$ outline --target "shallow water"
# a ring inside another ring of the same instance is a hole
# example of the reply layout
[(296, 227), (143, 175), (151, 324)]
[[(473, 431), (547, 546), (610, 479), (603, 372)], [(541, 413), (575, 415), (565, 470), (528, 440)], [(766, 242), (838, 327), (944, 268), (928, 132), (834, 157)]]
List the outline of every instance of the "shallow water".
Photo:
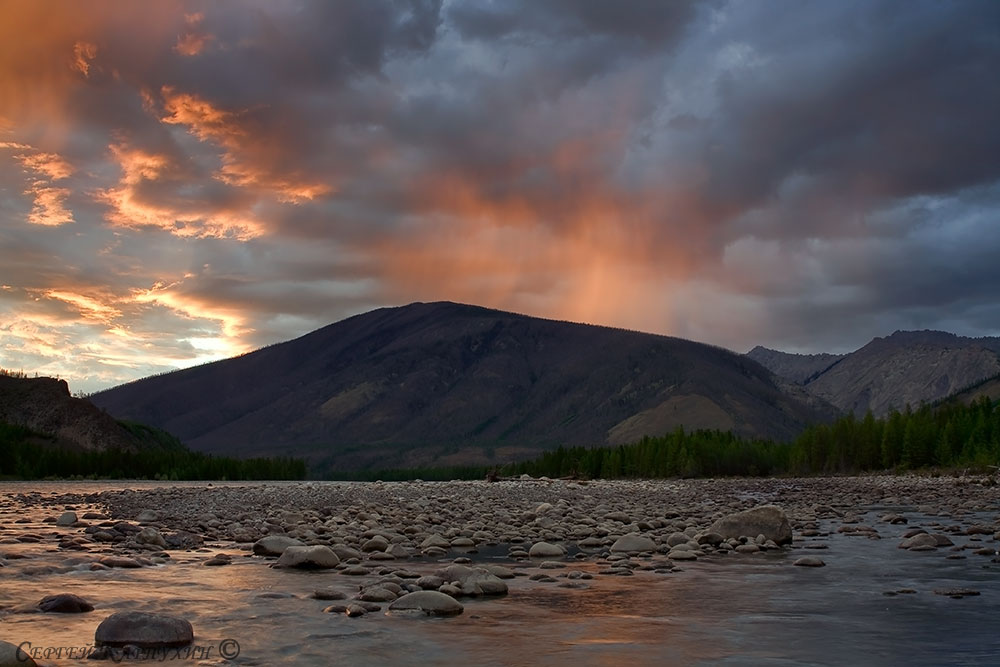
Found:
[[(96, 555), (56, 550), (54, 536), (78, 531), (41, 522), (59, 511), (37, 507), (27, 512), (32, 523), (11, 523), (26, 511), (11, 501), (12, 495), (38, 489), (46, 494), (151, 487), (156, 483), (109, 486), (105, 483), (0, 484), (0, 537), (37, 534), (41, 543), (0, 544), (0, 554), (24, 554), (29, 558), (10, 560), (0, 570), (0, 605), (7, 608), (59, 592), (77, 593), (97, 607), (89, 614), (0, 614), (0, 638), (14, 643), (29, 642), (34, 648), (91, 645), (98, 622), (114, 611), (133, 610), (166, 613), (185, 617), (195, 626), (196, 642), (208, 659), (183, 661), (200, 664), (505, 665), (893, 665), (996, 665), (1000, 659), (1000, 564), (967, 551), (965, 560), (947, 560), (948, 549), (917, 553), (896, 549), (902, 532), (939, 519), (917, 513), (914, 508), (870, 508), (861, 521), (879, 529), (881, 541), (835, 533), (839, 523), (822, 522), (823, 537), (796, 539), (795, 548), (779, 553), (704, 558), (668, 575), (640, 571), (630, 577), (595, 575), (584, 591), (518, 578), (508, 581), (511, 593), (498, 599), (464, 600), (465, 613), (449, 619), (419, 619), (374, 613), (358, 618), (320, 612), (331, 603), (307, 598), (314, 589), (333, 585), (350, 594), (363, 580), (333, 572), (305, 572), (269, 569), (266, 562), (226, 544), (205, 546), (235, 555), (232, 566), (203, 567), (206, 553), (173, 551), (170, 564), (142, 569), (90, 571), (86, 568)], [(978, 589), (980, 596), (956, 599), (934, 594), (934, 589), (960, 587)], [(25, 569), (47, 564), (69, 567), (76, 558), (76, 569), (50, 574), (28, 574)], [(792, 567), (797, 556), (818, 555), (828, 564), (823, 568)], [(885, 511), (905, 511), (909, 525), (878, 523)], [(405, 561), (404, 568), (428, 573), (438, 566), (429, 561)], [(964, 522), (993, 523), (997, 512), (963, 517)], [(597, 573), (597, 563), (572, 561), (568, 567)], [(500, 563), (534, 574), (536, 567), (494, 559)], [(101, 663), (63, 658), (51, 661), (59, 665)], [(239, 656), (225, 661), (218, 652), (234, 650), (238, 642)], [(811, 541), (828, 544), (825, 550), (804, 550)], [(914, 594), (884, 595), (900, 589), (915, 589)], [(978, 546), (998, 546), (987, 535)], [(958, 545), (970, 541), (966, 536), (951, 537)]]

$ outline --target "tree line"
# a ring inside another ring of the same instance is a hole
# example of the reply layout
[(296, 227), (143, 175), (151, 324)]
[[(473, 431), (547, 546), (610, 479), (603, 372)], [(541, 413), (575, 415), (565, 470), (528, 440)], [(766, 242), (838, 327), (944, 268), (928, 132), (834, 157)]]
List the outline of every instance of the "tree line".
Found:
[(904, 471), (931, 467), (988, 469), (1000, 465), (1000, 408), (984, 396), (971, 404), (922, 405), (917, 409), (894, 410), (884, 418), (875, 418), (870, 412), (860, 419), (848, 414), (829, 424), (811, 425), (791, 443), (742, 437), (718, 430), (685, 431), (681, 428), (661, 437), (646, 437), (634, 444), (611, 447), (563, 447), (541, 454), (538, 458), (503, 467), (504, 475), (529, 474), (533, 476), (607, 478), (640, 477), (646, 478), (842, 474), (882, 470)]
[[(31, 479), (56, 478), (97, 478), (179, 480), (297, 480), (306, 478), (307, 469), (304, 461), (287, 457), (239, 459), (213, 456), (189, 450), (171, 437), (160, 446), (146, 446), (133, 451), (114, 449), (95, 451), (59, 447), (51, 439), (23, 427), (0, 422), (0, 478)], [(146, 428), (135, 424), (126, 426), (134, 431)]]

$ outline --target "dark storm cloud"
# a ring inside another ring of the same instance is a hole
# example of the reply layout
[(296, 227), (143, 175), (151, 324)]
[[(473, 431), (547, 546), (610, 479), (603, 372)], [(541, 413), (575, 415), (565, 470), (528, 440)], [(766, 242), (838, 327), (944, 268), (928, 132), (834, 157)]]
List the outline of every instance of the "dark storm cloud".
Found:
[(497, 2), (490, 0), (473, 0), (468, 2), (456, 2), (449, 7), (448, 18), (464, 38), (491, 41), (511, 35), (542, 35), (554, 38), (579, 37), (589, 38), (598, 35), (611, 35), (619, 38), (640, 40), (655, 48), (662, 48), (679, 36), (693, 16), (698, 3), (690, 0), (663, 2), (656, 0), (620, 0), (616, 2), (605, 2), (601, 0), (551, 0), (547, 2), (535, 2), (528, 0)]
[(99, 384), (229, 354), (290, 337), (362, 310), (412, 300), (447, 299), (692, 337), (742, 350), (759, 343), (799, 350), (846, 349), (898, 328), (937, 327), (975, 334), (998, 333), (1000, 187), (1000, 5), (992, 1), (936, 2), (687, 2), (358, 0), (339, 2), (6, 3), (0, 28), (0, 284), (0, 311), (6, 320), (0, 366), (20, 357), (49, 361), (49, 370), (68, 376), (77, 357), (90, 360), (77, 374)]
[(714, 199), (747, 208), (776, 193), (785, 179), (798, 173), (821, 177), (826, 188), (847, 197), (889, 198), (938, 193), (994, 181), (1000, 174), (1000, 135), (993, 120), (1000, 114), (1000, 88), (993, 83), (1000, 58), (1000, 4), (984, 2), (950, 3), (859, 3), (848, 11), (841, 5), (798, 3), (787, 5), (776, 25), (771, 14), (737, 27), (764, 65), (724, 76), (719, 80), (720, 111), (713, 119), (713, 134), (721, 149), (709, 155), (711, 179), (708, 194)]

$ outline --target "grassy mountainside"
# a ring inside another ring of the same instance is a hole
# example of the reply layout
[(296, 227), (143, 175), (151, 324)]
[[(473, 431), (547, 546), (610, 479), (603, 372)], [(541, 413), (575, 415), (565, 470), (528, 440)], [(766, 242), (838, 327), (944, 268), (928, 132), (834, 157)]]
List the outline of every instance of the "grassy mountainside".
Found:
[(92, 400), (111, 414), (166, 429), (199, 450), (226, 454), (306, 456), (340, 469), (488, 463), (524, 457), (561, 444), (586, 445), (618, 444), (668, 432), (676, 427), (729, 429), (743, 435), (790, 439), (808, 423), (832, 418), (832, 408), (808, 404), (794, 391), (786, 391), (765, 368), (740, 354), (687, 340), (593, 326), (546, 320), (454, 303), (420, 304), (372, 311), (329, 326), (295, 340), (229, 360), (142, 380), (94, 395)]

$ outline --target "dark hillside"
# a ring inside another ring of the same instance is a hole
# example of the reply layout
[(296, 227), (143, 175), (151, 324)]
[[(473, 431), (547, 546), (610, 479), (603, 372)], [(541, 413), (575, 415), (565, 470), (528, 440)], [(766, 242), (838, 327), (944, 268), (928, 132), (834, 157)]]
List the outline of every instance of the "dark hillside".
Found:
[(240, 455), (302, 455), (343, 468), (484, 463), (523, 457), (558, 444), (616, 444), (671, 431), (674, 427), (731, 429), (743, 435), (790, 439), (809, 422), (831, 418), (832, 409), (806, 404), (795, 391), (786, 391), (764, 367), (745, 357), (723, 349), (676, 338), (548, 320), (452, 303), (419, 303), (403, 307), (382, 309), (344, 320), (294, 340), (232, 359), (138, 381), (97, 394), (91, 399), (117, 417), (159, 426), (201, 451)]

